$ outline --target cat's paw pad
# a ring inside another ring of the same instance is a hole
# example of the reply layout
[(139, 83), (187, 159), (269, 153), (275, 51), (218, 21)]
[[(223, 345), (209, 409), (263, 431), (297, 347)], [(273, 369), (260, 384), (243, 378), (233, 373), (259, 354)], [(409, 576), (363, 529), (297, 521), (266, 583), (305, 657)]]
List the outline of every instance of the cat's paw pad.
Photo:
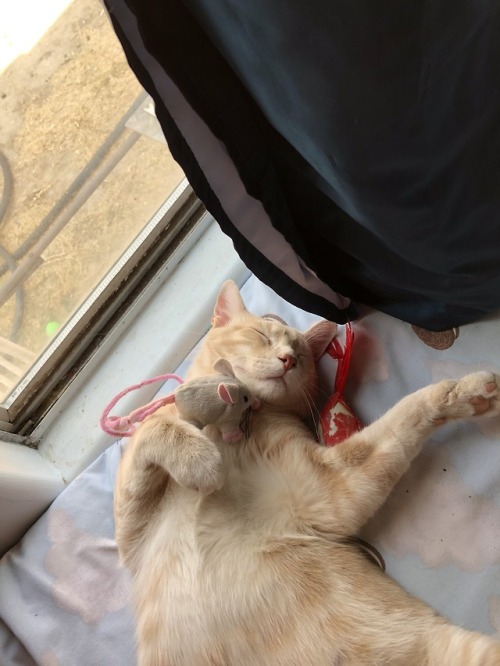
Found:
[(497, 414), (500, 410), (499, 392), (500, 378), (493, 373), (486, 371), (480, 371), (466, 376), (455, 382), (446, 382), (447, 386), (445, 393), (445, 409), (447, 417), (463, 418), (465, 417)]

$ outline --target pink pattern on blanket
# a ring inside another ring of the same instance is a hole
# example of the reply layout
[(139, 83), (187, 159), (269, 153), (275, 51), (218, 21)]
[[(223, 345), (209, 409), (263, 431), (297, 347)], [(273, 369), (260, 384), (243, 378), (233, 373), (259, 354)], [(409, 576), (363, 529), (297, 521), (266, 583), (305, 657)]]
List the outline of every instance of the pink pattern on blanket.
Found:
[(432, 568), (454, 565), (467, 572), (479, 571), (490, 565), (500, 564), (500, 507), (487, 498), (477, 494), (465, 483), (449, 458), (441, 452), (424, 453), (413, 462), (409, 471), (396, 486), (388, 502), (367, 526), (363, 535), (385, 551), (399, 558), (415, 554), (428, 566)]
[(126, 605), (128, 592), (128, 575), (125, 569), (118, 565), (118, 555), (115, 542), (109, 538), (98, 536), (77, 528), (71, 518), (65, 511), (52, 509), (49, 513), (48, 533), (53, 544), (48, 551), (45, 560), (45, 569), (55, 578), (51, 589), (53, 598), (58, 605), (67, 611), (79, 614), (86, 624), (97, 624), (106, 614), (119, 610)]
[(44, 652), (41, 656), (41, 662), (40, 666), (62, 666), (60, 661), (56, 655), (53, 650), (49, 649)]

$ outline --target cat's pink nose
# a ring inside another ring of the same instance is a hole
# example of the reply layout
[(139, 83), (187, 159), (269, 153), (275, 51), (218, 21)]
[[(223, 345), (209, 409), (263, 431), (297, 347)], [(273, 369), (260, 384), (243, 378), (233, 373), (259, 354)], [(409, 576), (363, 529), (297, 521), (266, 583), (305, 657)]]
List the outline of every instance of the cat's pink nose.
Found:
[(289, 370), (291, 368), (295, 367), (297, 361), (296, 359), (293, 355), (285, 353), (281, 354), (278, 358), (283, 362), (285, 372)]

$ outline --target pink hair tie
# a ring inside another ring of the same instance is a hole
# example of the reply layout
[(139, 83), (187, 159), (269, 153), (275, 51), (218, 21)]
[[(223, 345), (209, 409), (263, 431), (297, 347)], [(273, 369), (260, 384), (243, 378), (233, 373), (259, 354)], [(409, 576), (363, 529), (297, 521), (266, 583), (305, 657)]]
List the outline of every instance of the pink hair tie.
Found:
[(115, 396), (106, 407), (101, 415), (100, 422), (101, 429), (109, 435), (121, 437), (129, 437), (135, 432), (136, 428), (134, 424), (142, 422), (146, 417), (152, 414), (160, 408), (175, 401), (172, 393), (164, 397), (154, 400), (135, 410), (126, 416), (109, 416), (110, 412), (120, 399), (132, 391), (137, 390), (145, 386), (158, 381), (165, 381), (172, 378), (182, 385), (183, 381), (179, 376), (169, 373), (150, 378), (134, 385), (128, 387)]

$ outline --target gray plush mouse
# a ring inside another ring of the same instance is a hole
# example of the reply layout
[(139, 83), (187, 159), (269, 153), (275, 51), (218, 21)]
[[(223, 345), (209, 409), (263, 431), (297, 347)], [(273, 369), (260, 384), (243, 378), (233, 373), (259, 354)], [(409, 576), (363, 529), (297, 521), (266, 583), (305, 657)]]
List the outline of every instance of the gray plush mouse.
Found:
[(171, 402), (174, 402), (180, 417), (199, 428), (203, 428), (207, 425), (215, 425), (220, 429), (224, 442), (238, 442), (243, 436), (243, 432), (240, 426), (244, 413), (248, 408), (257, 409), (260, 405), (260, 401), (253, 397), (248, 387), (235, 377), (231, 364), (225, 359), (219, 359), (214, 365), (214, 369), (221, 374), (191, 380), (184, 383), (173, 392)]

